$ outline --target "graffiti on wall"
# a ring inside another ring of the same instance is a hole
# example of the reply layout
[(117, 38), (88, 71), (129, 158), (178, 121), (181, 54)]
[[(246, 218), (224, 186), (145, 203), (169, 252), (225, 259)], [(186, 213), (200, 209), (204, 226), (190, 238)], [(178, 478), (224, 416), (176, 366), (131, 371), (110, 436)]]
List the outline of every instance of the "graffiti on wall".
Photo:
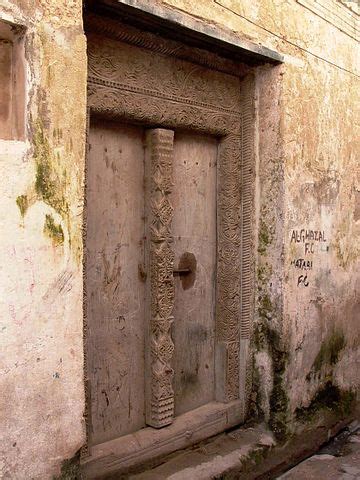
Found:
[(302, 255), (297, 258), (292, 259), (290, 263), (291, 266), (298, 271), (297, 282), (297, 286), (309, 287), (309, 272), (313, 270), (314, 255), (318, 253), (319, 250), (324, 251), (328, 251), (327, 238), (323, 230), (300, 229), (293, 229), (291, 233), (290, 243), (297, 244), (302, 247)]

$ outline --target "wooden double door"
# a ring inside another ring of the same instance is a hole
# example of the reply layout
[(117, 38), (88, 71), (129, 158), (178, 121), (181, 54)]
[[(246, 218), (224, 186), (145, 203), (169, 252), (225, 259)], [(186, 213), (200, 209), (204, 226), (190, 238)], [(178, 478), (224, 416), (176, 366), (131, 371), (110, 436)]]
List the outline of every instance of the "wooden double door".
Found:
[[(160, 348), (172, 350), (169, 359), (159, 356), (159, 371), (163, 367), (172, 370), (161, 380), (172, 384), (173, 402), (167, 403), (174, 417), (214, 400), (215, 288), (216, 256), (216, 180), (217, 140), (209, 136), (158, 129), (150, 129), (96, 118), (90, 125), (87, 188), (88, 215), (87, 220), (87, 271), (88, 337), (90, 352), (88, 365), (91, 381), (91, 397), (92, 443), (101, 443), (143, 428), (148, 422), (161, 427), (164, 419), (158, 418), (159, 426), (146, 416), (146, 382), (151, 382), (152, 370), (145, 362), (152, 362), (149, 342), (163, 342)], [(150, 183), (155, 181), (151, 174), (146, 178), (147, 162), (152, 163), (154, 154), (151, 136), (158, 138), (162, 135), (169, 141), (165, 154), (172, 156), (172, 176), (168, 204), (165, 195), (152, 189)], [(165, 277), (168, 298), (159, 300), (166, 303), (164, 339), (154, 339), (155, 333), (146, 330), (158, 328), (150, 314), (156, 315), (161, 306), (151, 306), (159, 292), (146, 290), (162, 288), (162, 279), (151, 279), (165, 262)], [(155, 259), (150, 245), (155, 227), (163, 230), (154, 248), (160, 250)], [(149, 225), (149, 217), (155, 215), (149, 210), (162, 208), (160, 225)], [(168, 422), (167, 410), (158, 413)], [(173, 253), (173, 261), (168, 256), (167, 248)]]
[[(242, 341), (247, 339), (246, 321), (242, 330), (241, 306), (249, 292), (240, 290), (247, 260), (241, 257), (247, 242), (242, 237), (241, 117), (240, 78), (229, 73), (222, 62), (215, 68), (210, 60), (202, 59), (179, 44), (164, 47), (157, 37), (118, 24), (93, 18), (88, 38), (89, 72), (88, 81), (89, 121), (86, 191), (86, 257), (85, 276), (86, 298), (86, 353), (88, 446), (91, 455), (102, 455), (102, 446), (133, 435), (140, 435), (148, 446), (161, 435), (165, 453), (189, 443), (188, 423), (197, 424), (192, 442), (240, 422), (244, 415), (244, 373)], [(136, 445), (139, 452), (147, 447)], [(188, 425), (182, 427), (184, 417)]]

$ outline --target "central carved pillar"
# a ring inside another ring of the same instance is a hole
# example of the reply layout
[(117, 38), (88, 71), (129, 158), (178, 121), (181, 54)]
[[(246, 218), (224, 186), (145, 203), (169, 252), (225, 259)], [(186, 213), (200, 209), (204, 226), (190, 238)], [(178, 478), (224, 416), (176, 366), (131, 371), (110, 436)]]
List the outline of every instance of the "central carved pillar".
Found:
[(171, 244), (173, 240), (171, 230), (171, 225), (173, 214), (173, 208), (170, 202), (170, 196), (173, 184), (172, 177), (174, 131), (159, 128), (146, 131), (146, 163), (145, 167), (146, 213), (147, 269), (148, 273), (147, 284), (147, 299), (145, 316), (147, 323), (146, 360), (145, 378), (146, 386), (146, 423), (157, 429), (172, 423), (174, 416), (174, 394), (172, 382), (174, 373), (171, 362), (174, 350), (174, 346), (171, 336), (172, 313), (174, 305), (174, 281), (173, 277), (174, 255)]

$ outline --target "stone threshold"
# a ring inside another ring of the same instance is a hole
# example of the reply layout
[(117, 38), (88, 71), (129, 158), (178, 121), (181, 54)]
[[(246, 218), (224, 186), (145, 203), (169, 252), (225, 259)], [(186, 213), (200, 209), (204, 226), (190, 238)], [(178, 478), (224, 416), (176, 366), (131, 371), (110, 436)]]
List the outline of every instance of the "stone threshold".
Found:
[(308, 424), (297, 424), (295, 433), (286, 442), (281, 444), (276, 441), (271, 431), (263, 424), (251, 427), (245, 427), (237, 428), (200, 443), (188, 449), (174, 454), (168, 457), (159, 465), (152, 467), (148, 465), (146, 470), (137, 473), (120, 476), (104, 477), (109, 479), (154, 480), (208, 480), (212, 479), (223, 480), (265, 480), (275, 479), (289, 469), (316, 452), (323, 445), (355, 419), (354, 415), (339, 420), (333, 413), (327, 412)]
[(220, 435), (208, 441), (197, 445), (190, 450), (179, 452), (171, 458), (161, 465), (153, 469), (137, 474), (124, 477), (135, 480), (160, 480), (164, 479), (173, 480), (180, 480), (227, 479), (227, 472), (235, 471), (239, 472), (242, 467), (249, 462), (255, 462), (276, 446), (276, 442), (271, 432), (268, 431), (265, 426), (261, 425), (254, 428), (240, 428)]
[(139, 470), (142, 466), (159, 461), (172, 453), (199, 443), (243, 422), (243, 411), (241, 402), (237, 400), (230, 403), (212, 402), (177, 417), (172, 424), (162, 429), (155, 429), (151, 427), (144, 428), (134, 433), (91, 447), (89, 455), (82, 458), (81, 465), (83, 476), (87, 479), (109, 478), (114, 474), (116, 479), (125, 472)]

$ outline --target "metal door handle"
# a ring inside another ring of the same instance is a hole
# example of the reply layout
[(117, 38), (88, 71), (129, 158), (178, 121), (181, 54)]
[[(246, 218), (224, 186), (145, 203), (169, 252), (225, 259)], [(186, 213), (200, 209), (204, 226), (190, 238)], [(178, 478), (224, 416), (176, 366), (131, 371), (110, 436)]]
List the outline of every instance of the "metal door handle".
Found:
[(174, 269), (173, 271), (173, 275), (176, 276), (180, 276), (187, 275), (191, 273), (191, 269), (189, 268), (182, 268), (177, 269)]

